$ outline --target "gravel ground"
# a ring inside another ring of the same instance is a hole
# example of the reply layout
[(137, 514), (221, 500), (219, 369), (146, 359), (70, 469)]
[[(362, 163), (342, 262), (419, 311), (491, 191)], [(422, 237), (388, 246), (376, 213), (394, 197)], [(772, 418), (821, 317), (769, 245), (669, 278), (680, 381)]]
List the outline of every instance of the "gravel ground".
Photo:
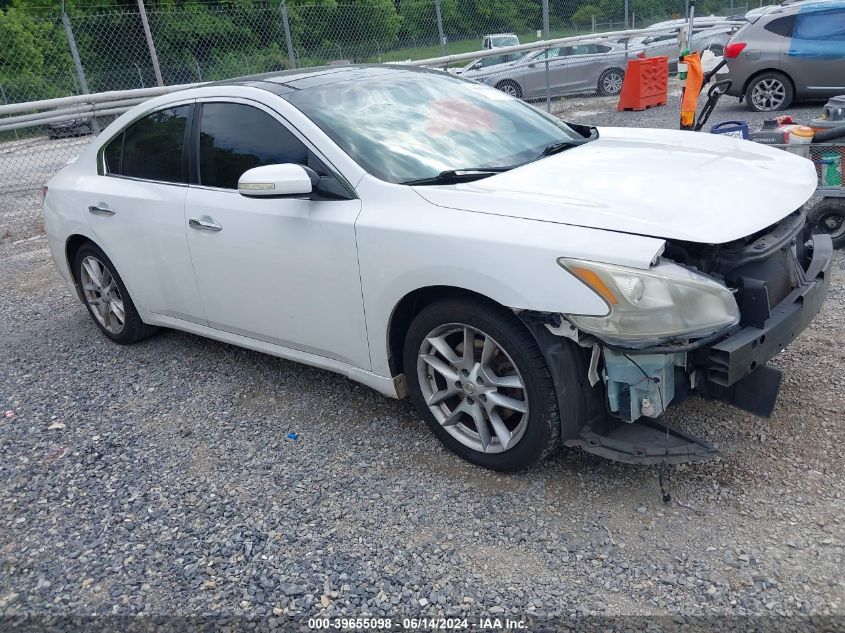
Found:
[[(468, 616), (528, 617), (555, 625), (578, 616), (664, 616), (667, 630), (695, 617), (772, 616), (765, 627), (844, 626), (845, 458), (845, 255), (836, 254), (831, 293), (818, 320), (773, 362), (786, 373), (779, 403), (771, 420), (758, 419), (725, 405), (691, 400), (673, 409), (670, 420), (718, 444), (723, 452), (718, 461), (678, 468), (671, 478), (672, 503), (662, 503), (654, 469), (616, 464), (570, 449), (523, 473), (506, 476), (480, 470), (445, 452), (406, 402), (394, 402), (339, 376), (171, 330), (132, 347), (116, 347), (101, 335), (54, 271), (43, 237), (0, 242), (0, 417), (0, 466), (0, 614), (256, 616), (266, 629), (302, 624), (301, 615)], [(634, 114), (601, 113), (600, 122), (644, 123), (661, 112), (666, 126), (678, 111), (663, 108)], [(632, 626), (630, 620), (606, 620), (606, 628)]]
[[(567, 120), (579, 123), (603, 126), (677, 128), (679, 124), (681, 96), (681, 82), (673, 76), (669, 82), (668, 98), (665, 106), (654, 107), (641, 111), (628, 111), (618, 112), (615, 107), (619, 97), (601, 97), (590, 95), (560, 99), (552, 102), (552, 111)], [(744, 103), (740, 103), (736, 97), (723, 96), (718, 102), (704, 129), (709, 130), (711, 126), (720, 122), (738, 120), (747, 122), (751, 131), (761, 128), (765, 120), (784, 115), (791, 115), (797, 123), (804, 123), (819, 115), (825, 101), (797, 103), (785, 111), (773, 113), (760, 113), (747, 110)], [(699, 97), (698, 112), (700, 112), (706, 100), (706, 88)], [(535, 102), (536, 107), (546, 108), (545, 102)]]

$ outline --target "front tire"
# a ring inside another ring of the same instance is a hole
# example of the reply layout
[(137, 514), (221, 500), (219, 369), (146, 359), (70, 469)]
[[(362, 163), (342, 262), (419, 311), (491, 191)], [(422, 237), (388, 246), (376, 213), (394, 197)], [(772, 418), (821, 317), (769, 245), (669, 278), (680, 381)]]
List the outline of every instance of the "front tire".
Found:
[(536, 342), (519, 319), (511, 311), (491, 302), (462, 299), (449, 299), (429, 305), (416, 316), (407, 333), (404, 350), (404, 368), (413, 402), (434, 433), (449, 450), (474, 464), (497, 471), (514, 471), (522, 469), (552, 453), (559, 446), (560, 426), (555, 387), (546, 362)]
[(828, 234), (831, 238), (834, 248), (845, 248), (845, 198), (824, 198), (813, 205), (807, 212), (808, 223), (812, 226), (813, 233)]
[(81, 291), (84, 303), (92, 319), (103, 334), (115, 342), (122, 345), (135, 343), (157, 332), (158, 328), (144, 324), (125, 286), (111, 261), (100, 248), (91, 242), (82, 246), (77, 252), (74, 263), (74, 272)]
[(746, 88), (745, 95), (746, 106), (749, 110), (758, 112), (775, 111), (783, 110), (790, 106), (794, 97), (794, 91), (792, 83), (787, 76), (782, 73), (773, 71), (763, 73), (753, 79)]

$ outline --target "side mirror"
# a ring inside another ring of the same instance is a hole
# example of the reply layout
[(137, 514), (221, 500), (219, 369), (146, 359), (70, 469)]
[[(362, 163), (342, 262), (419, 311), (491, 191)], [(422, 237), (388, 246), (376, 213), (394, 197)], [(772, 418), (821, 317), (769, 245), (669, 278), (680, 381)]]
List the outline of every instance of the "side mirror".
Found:
[(472, 65), (471, 70), (477, 70), (482, 68), (482, 63), (481, 61), (477, 61)]
[(242, 195), (249, 197), (273, 197), (306, 195), (312, 193), (320, 177), (312, 170), (299, 164), (287, 163), (285, 164), (268, 165), (250, 169), (243, 173), (238, 182), (238, 192)]

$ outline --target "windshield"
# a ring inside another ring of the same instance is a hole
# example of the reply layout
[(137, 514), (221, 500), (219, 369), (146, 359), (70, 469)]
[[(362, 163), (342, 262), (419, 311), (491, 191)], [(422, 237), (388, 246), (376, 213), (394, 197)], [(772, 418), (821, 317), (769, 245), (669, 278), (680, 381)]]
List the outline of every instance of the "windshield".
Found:
[(518, 39), (515, 35), (506, 35), (504, 36), (492, 36), (491, 39), (493, 47), (501, 47), (517, 45), (520, 43)]
[(395, 183), (431, 178), (444, 171), (488, 167), (509, 167), (537, 159), (548, 145), (570, 140), (583, 140), (582, 136), (567, 124), (491, 87), (457, 78), (446, 73), (398, 71), (357, 81), (345, 81), (288, 93), (283, 96), (313, 121), (362, 167), (380, 179)]

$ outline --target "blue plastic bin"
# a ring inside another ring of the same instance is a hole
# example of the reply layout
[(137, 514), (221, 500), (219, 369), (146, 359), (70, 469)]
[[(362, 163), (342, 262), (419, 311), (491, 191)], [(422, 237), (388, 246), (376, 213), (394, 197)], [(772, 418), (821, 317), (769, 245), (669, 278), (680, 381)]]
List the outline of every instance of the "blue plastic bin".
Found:
[(748, 124), (743, 121), (727, 121), (713, 125), (710, 130), (710, 133), (717, 134), (726, 135), (747, 140), (749, 139), (749, 131)]

